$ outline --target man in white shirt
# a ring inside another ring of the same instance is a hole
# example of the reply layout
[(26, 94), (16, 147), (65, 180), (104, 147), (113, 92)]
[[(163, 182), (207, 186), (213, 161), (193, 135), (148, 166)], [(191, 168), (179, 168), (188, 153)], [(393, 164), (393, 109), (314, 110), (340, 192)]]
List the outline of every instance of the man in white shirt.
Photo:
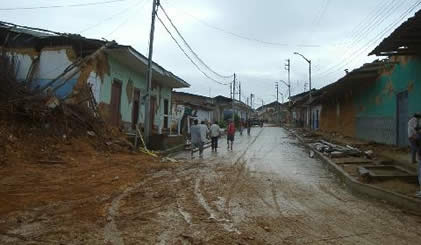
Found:
[(417, 163), (416, 158), (417, 151), (416, 140), (417, 134), (421, 126), (421, 114), (419, 113), (415, 113), (408, 123), (408, 136), (411, 148), (412, 162), (413, 164)]
[(215, 122), (211, 125), (210, 130), (211, 141), (212, 151), (216, 152), (218, 147), (218, 139), (220, 135), (220, 129), (219, 125)]
[(199, 124), (201, 134), (201, 138), (204, 145), (207, 140), (207, 135), (209, 134), (209, 130), (207, 125), (206, 125), (205, 121), (202, 121), (200, 125)]

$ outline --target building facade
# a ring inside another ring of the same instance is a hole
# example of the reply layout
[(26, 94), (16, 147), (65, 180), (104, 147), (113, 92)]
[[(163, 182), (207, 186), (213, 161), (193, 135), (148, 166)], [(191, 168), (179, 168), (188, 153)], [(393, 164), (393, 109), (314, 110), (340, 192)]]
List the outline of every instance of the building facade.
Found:
[[(147, 58), (129, 46), (120, 45), (116, 43), (108, 43), (101, 40), (89, 39), (74, 34), (62, 34), (9, 24), (0, 22), (0, 48), (2, 52), (7, 54), (15, 63), (18, 81), (30, 84), (31, 89), (44, 91), (46, 94), (55, 96), (64, 103), (80, 103), (89, 96), (91, 91), (103, 119), (110, 124), (128, 131), (134, 131), (137, 125), (142, 129), (145, 116), (146, 75), (147, 67)], [(151, 96), (151, 117), (153, 121), (152, 125), (154, 134), (164, 134), (169, 127), (171, 110), (171, 93), (173, 88), (181, 88), (186, 87), (190, 85), (154, 62), (153, 67), (153, 76)]]

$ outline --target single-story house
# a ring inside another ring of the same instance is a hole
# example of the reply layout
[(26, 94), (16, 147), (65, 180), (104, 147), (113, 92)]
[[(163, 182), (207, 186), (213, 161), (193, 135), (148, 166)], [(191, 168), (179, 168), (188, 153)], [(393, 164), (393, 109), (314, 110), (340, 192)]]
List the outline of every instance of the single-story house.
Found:
[(334, 83), (321, 89), (323, 95), (320, 101), (323, 105), (321, 126), (321, 130), (338, 132), (345, 135), (375, 142), (403, 146), (408, 146), (407, 126), (408, 120), (414, 112), (421, 112), (421, 45), (421, 34), (417, 33), (421, 26), (421, 10), (416, 15), (405, 22), (379, 44), (370, 54), (380, 56), (388, 56), (385, 59), (368, 64), (356, 69)]
[(175, 117), (172, 121), (172, 132), (177, 132), (177, 134), (185, 134), (189, 132), (189, 129), (193, 119), (197, 119), (201, 122), (209, 122), (209, 123), (214, 121), (214, 114), (216, 110), (216, 106), (214, 102), (213, 98), (208, 97), (184, 92), (173, 92), (172, 97), (172, 105), (173, 115), (177, 115), (178, 112), (184, 112), (179, 117)]
[(237, 115), (240, 119), (244, 120), (248, 119), (253, 112), (254, 110), (249, 106), (243, 102), (223, 96), (220, 95), (213, 98), (214, 102), (216, 106), (216, 111), (214, 115), (214, 120), (219, 121), (225, 121), (232, 118), (233, 112), (233, 108), (234, 110), (235, 115)]
[[(143, 127), (145, 108), (147, 58), (130, 46), (94, 39), (85, 38), (76, 34), (67, 34), (16, 25), (0, 21), (0, 50), (15, 60), (18, 81), (30, 83), (31, 88), (42, 90), (54, 95), (59, 99), (68, 103), (77, 103), (84, 99), (82, 94), (86, 92), (87, 87), (91, 89), (103, 119), (107, 122), (128, 131), (134, 130), (137, 125)], [(173, 89), (189, 87), (188, 83), (162, 67), (156, 63), (153, 63), (153, 75), (151, 97), (151, 117), (153, 121), (153, 134), (162, 135), (168, 132), (171, 109), (171, 94)]]
[(258, 107), (256, 110), (259, 120), (262, 120), (269, 123), (278, 123), (281, 121), (286, 121), (287, 119), (288, 111), (287, 104), (283, 104), (277, 101), (274, 101), (274, 102)]
[[(291, 119), (293, 120), (289, 123), (293, 123), (296, 127), (305, 127), (309, 128), (311, 127), (310, 106), (309, 99), (310, 101), (310, 91), (307, 91), (290, 97), (289, 110), (292, 115)], [(311, 89), (312, 96), (316, 96), (317, 90), (315, 89)]]

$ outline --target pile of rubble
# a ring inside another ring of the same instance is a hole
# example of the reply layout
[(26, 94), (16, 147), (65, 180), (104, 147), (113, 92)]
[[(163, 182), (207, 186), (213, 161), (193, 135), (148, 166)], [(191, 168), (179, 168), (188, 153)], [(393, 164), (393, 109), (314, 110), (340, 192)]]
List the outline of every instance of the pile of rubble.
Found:
[[(78, 100), (78, 103), (67, 103), (47, 91), (43, 91), (32, 87), (30, 78), (24, 81), (17, 81), (16, 77), (15, 62), (14, 58), (2, 53), (0, 55), (0, 126), (2, 127), (0, 137), (0, 142), (4, 146), (10, 141), (16, 138), (22, 139), (30, 135), (40, 137), (48, 137), (58, 142), (62, 142), (70, 139), (73, 137), (90, 137), (90, 142), (98, 150), (105, 150), (118, 151), (133, 147), (126, 139), (125, 135), (115, 128), (109, 126), (102, 120), (98, 112), (92, 93), (89, 93), (90, 87), (86, 84), (85, 93), (83, 93), (83, 100)], [(0, 149), (0, 153), (5, 150)]]

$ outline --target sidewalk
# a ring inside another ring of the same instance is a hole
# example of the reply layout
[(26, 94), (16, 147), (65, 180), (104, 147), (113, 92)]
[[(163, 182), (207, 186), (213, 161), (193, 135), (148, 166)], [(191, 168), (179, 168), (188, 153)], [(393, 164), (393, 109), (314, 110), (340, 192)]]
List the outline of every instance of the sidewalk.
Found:
[[(416, 165), (409, 162), (409, 150), (391, 146), (383, 145), (342, 136), (310, 131), (298, 128), (292, 128), (284, 127), (292, 133), (310, 149), (314, 151), (316, 155), (329, 165), (334, 172), (345, 182), (352, 192), (356, 192), (360, 194), (365, 194), (372, 197), (389, 202), (397, 206), (413, 210), (420, 210), (421, 206), (421, 199), (415, 198), (415, 193), (419, 188), (416, 178)], [(324, 140), (334, 144), (354, 147), (364, 152), (369, 150), (373, 151), (373, 155), (371, 159), (360, 157), (346, 156), (339, 158), (331, 158), (313, 148), (312, 143)], [(412, 176), (407, 178), (399, 175), (380, 179), (374, 178), (369, 179), (364, 175), (361, 174), (361, 170), (367, 167), (380, 166), (385, 168), (394, 167), (408, 171)]]

